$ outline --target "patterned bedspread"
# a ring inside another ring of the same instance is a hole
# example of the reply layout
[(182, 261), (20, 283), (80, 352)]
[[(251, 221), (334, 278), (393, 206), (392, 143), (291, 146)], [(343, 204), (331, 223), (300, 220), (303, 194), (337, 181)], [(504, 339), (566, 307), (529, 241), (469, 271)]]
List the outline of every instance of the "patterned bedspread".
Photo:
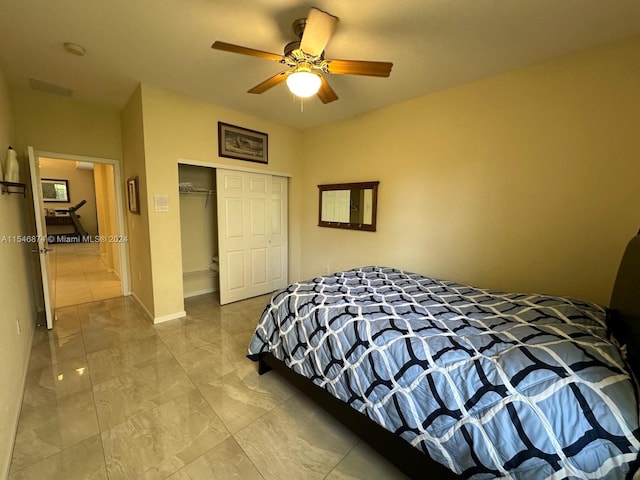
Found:
[(256, 360), (267, 351), (320, 386), (457, 473), (472, 478), (560, 479), (565, 478), (624, 478), (637, 455), (640, 446), (637, 394), (617, 347), (607, 340), (603, 309), (593, 304), (559, 297), (513, 294), (484, 290), (388, 268), (366, 267), (294, 284), (274, 296), (266, 308), (249, 347), (249, 358)]

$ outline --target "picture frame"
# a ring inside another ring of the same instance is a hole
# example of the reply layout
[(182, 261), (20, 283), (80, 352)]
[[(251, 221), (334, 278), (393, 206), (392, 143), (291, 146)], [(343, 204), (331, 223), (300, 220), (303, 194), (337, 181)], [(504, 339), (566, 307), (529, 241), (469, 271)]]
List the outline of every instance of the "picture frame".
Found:
[(218, 156), (266, 164), (268, 163), (268, 134), (261, 132), (229, 124), (222, 122), (218, 122)]
[(131, 213), (140, 215), (140, 208), (139, 185), (139, 180), (138, 176), (128, 178), (127, 183), (127, 189), (128, 209)]
[(68, 180), (64, 179), (42, 178), (41, 183), (43, 202), (47, 202), (70, 203), (70, 198)]

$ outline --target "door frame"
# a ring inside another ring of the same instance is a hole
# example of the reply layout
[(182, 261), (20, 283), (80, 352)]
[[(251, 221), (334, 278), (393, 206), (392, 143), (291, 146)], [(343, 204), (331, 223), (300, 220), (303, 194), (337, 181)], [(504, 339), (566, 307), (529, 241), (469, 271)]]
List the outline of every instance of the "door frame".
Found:
[[(34, 148), (34, 154), (36, 161), (41, 157), (63, 160), (76, 161), (97, 164), (105, 164), (113, 166), (116, 207), (116, 218), (117, 236), (125, 238), (128, 234), (124, 214), (124, 198), (123, 185), (122, 166), (119, 160), (97, 157), (78, 155), (59, 153), (45, 151)], [(119, 254), (121, 290), (123, 296), (127, 296), (131, 295), (131, 286), (129, 268), (129, 255), (128, 242), (118, 242)]]
[(177, 165), (181, 164), (211, 168), (216, 169), (222, 169), (238, 171), (284, 177), (290, 178), (294, 176), (290, 173), (286, 173), (269, 170), (238, 166), (229, 164), (215, 163), (183, 158), (177, 158)]

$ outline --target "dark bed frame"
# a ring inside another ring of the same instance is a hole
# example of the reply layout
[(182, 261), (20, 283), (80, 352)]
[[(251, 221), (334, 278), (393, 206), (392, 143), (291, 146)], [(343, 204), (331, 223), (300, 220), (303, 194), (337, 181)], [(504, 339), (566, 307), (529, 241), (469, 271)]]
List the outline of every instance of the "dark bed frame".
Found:
[(305, 377), (296, 373), (290, 369), (281, 361), (268, 354), (259, 361), (258, 371), (261, 375), (272, 369), (278, 372), (294, 385), (366, 442), (379, 453), (412, 479), (423, 478), (432, 478), (440, 480), (457, 479), (462, 478), (441, 464), (435, 461), (403, 439), (380, 426), (363, 414), (353, 409), (346, 403), (338, 399)]
[[(278, 372), (365, 441), (410, 478), (460, 479), (461, 477), (412, 446), (402, 438), (388, 431), (361, 413), (353, 409), (305, 377), (292, 371), (281, 361), (267, 353), (258, 363), (258, 371), (261, 375), (272, 369)], [(622, 344), (626, 344), (628, 355), (627, 360), (636, 378), (640, 378), (640, 231), (629, 243), (622, 258), (615, 282), (609, 308), (607, 312), (607, 322), (610, 331)]]

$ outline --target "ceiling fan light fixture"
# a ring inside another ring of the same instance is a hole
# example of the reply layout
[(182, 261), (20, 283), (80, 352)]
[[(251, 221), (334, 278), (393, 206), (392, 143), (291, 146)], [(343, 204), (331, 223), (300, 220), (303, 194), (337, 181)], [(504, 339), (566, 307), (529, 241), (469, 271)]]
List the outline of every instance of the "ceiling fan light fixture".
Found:
[(310, 71), (310, 69), (302, 67), (287, 76), (286, 81), (287, 86), (294, 95), (304, 98), (309, 97), (317, 93), (321, 85), (321, 79), (319, 75)]

